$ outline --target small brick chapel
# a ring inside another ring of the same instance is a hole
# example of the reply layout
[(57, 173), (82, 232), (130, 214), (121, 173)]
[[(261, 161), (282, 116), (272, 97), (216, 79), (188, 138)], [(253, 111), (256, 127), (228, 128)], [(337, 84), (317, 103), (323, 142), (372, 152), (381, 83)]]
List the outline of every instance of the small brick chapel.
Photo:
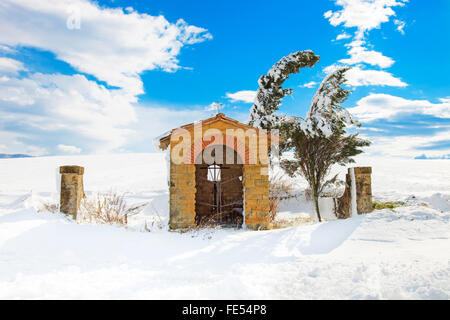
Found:
[(270, 229), (269, 207), (268, 149), (278, 137), (267, 133), (263, 130), (247, 125), (219, 113), (211, 118), (182, 126), (171, 131), (159, 139), (159, 149), (170, 151), (170, 179), (169, 183), (170, 197), (170, 214), (169, 225), (171, 229), (182, 229), (205, 225), (221, 225), (243, 227), (256, 230)]

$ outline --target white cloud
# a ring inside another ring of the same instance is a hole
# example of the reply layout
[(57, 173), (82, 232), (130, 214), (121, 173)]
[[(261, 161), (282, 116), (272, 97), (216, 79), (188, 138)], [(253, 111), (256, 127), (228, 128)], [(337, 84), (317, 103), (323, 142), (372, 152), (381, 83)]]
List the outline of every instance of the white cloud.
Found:
[[(374, 50), (368, 50), (365, 38), (370, 30), (380, 28), (381, 24), (389, 21), (391, 17), (397, 15), (392, 8), (404, 6), (407, 0), (335, 0), (335, 4), (343, 8), (341, 10), (333, 11), (327, 11), (323, 16), (334, 26), (342, 25), (346, 28), (357, 28), (352, 42), (346, 45), (348, 49), (349, 58), (338, 60), (341, 63), (356, 67), (347, 73), (348, 83), (354, 86), (360, 86), (377, 85), (402, 87), (408, 85), (396, 77), (390, 73), (379, 70), (368, 70), (361, 68), (361, 64), (366, 64), (383, 68), (390, 68), (395, 61), (391, 58), (386, 56), (382, 53)], [(402, 32), (404, 27), (398, 19), (393, 22), (397, 25), (397, 30)], [(345, 31), (342, 35), (346, 35)]]
[[(424, 153), (424, 147), (426, 148), (433, 144), (445, 143), (449, 141), (450, 131), (444, 131), (437, 134), (429, 136), (418, 135), (396, 136), (366, 136), (373, 144), (366, 150), (370, 154), (375, 154), (390, 157), (407, 157), (412, 158), (420, 155)], [(445, 149), (427, 149), (426, 153), (428, 157), (440, 157), (444, 154), (450, 154), (450, 148)]]
[(385, 132), (386, 130), (378, 128), (370, 127), (361, 127), (360, 130), (364, 130), (374, 132)]
[(405, 33), (404, 28), (406, 25), (407, 24), (403, 21), (396, 19), (394, 21), (395, 25), (397, 25), (397, 31), (399, 31), (403, 36)]
[(254, 101), (256, 97), (256, 91), (244, 90), (243, 91), (239, 91), (234, 93), (226, 93), (227, 98), (231, 99), (232, 102), (239, 102), (239, 101), (247, 103), (254, 103)]
[[(180, 68), (177, 56), (183, 46), (197, 43), (213, 38), (205, 29), (189, 25), (182, 18), (175, 23), (168, 22), (164, 17), (141, 14), (131, 8), (127, 10), (102, 7), (92, 1), (84, 0), (2, 0), (0, 6), (0, 51), (12, 53), (19, 47), (33, 47), (55, 53), (57, 59), (67, 62), (77, 70), (91, 75), (115, 88), (108, 88), (79, 74), (71, 75), (33, 73), (24, 78), (17, 78), (17, 71), (24, 69), (21, 62), (6, 58), (0, 61), (4, 75), (0, 74), (0, 127), (9, 128), (0, 137), (0, 142), (13, 152), (43, 154), (49, 152), (42, 146), (79, 145), (86, 152), (108, 152), (122, 148), (135, 133), (137, 95), (143, 93), (142, 81), (139, 75), (146, 70), (161, 69), (170, 73)], [(146, 129), (155, 122), (150, 119), (145, 125)]]
[(339, 60), (339, 62), (350, 65), (353, 65), (361, 63), (366, 63), (374, 66), (378, 66), (382, 68), (387, 68), (391, 66), (394, 62), (394, 60), (390, 58), (385, 56), (381, 53), (376, 51), (370, 50), (366, 50), (368, 49), (359, 45), (355, 45), (350, 48), (348, 52), (351, 58), (343, 59)]
[(433, 156), (429, 156), (424, 153), (422, 153), (422, 154), (415, 157), (415, 159), (446, 159), (450, 160), (450, 154), (444, 154)]
[(312, 88), (316, 86), (317, 84), (318, 83), (314, 81), (310, 81), (310, 82), (304, 84), (299, 86), (299, 87)]
[[(134, 11), (125, 12), (120, 8), (115, 9), (100, 7), (96, 4), (86, 0), (2, 0), (0, 7), (0, 44), (12, 47), (20, 45), (35, 47), (55, 53), (58, 59), (65, 61), (78, 70), (92, 75), (112, 86), (117, 86), (137, 95), (143, 92), (142, 82), (139, 75), (143, 71), (158, 68), (168, 71), (173, 71), (179, 68), (177, 57), (183, 45), (196, 43), (212, 37), (205, 29), (189, 25), (181, 19), (176, 23), (170, 23), (162, 16), (152, 16)], [(66, 24), (74, 13), (79, 14), (80, 28), (69, 29)]]
[[(90, 81), (79, 75), (73, 77), (60, 75), (56, 77), (67, 77), (58, 84), (47, 79), (50, 75), (39, 75), (46, 79), (26, 84), (18, 81), (18, 85), (24, 85), (23, 96), (36, 92), (30, 99), (31, 103), (20, 105), (16, 103), (0, 101), (0, 127), (13, 125), (17, 127), (19, 132), (0, 132), (0, 142), (6, 146), (7, 153), (25, 153), (35, 155), (42, 155), (48, 153), (43, 147), (36, 147), (32, 145), (43, 141), (47, 144), (71, 146), (75, 145), (84, 152), (95, 153), (107, 153), (113, 151), (119, 151), (150, 152), (154, 151), (152, 142), (154, 138), (171, 129), (203, 119), (209, 118), (212, 114), (205, 110), (205, 106), (198, 105), (188, 106), (151, 104), (143, 106), (133, 106), (126, 102), (127, 110), (123, 114), (111, 112), (108, 108), (113, 108), (115, 98), (110, 95), (110, 91), (103, 88), (94, 82)], [(240, 121), (246, 121), (249, 113), (241, 113), (233, 110), (225, 113), (229, 116)], [(77, 90), (84, 85), (90, 94), (83, 97)], [(61, 84), (67, 81), (74, 83), (71, 90)], [(49, 150), (51, 154), (59, 151), (70, 151), (57, 146), (57, 150)], [(55, 102), (51, 96), (57, 96)]]
[(418, 114), (429, 115), (440, 118), (450, 119), (450, 99), (440, 99), (441, 103), (432, 103), (427, 100), (410, 100), (399, 97), (386, 94), (372, 94), (357, 101), (357, 106), (347, 109), (362, 122), (368, 122), (380, 119), (384, 119), (389, 120), (400, 114)]
[[(334, 0), (335, 4), (342, 8), (339, 10), (326, 12), (324, 16), (328, 19), (331, 25), (356, 29), (352, 42), (347, 45), (349, 57), (338, 62), (354, 66), (347, 74), (348, 84), (354, 86), (362, 86), (371, 85), (404, 87), (408, 85), (390, 73), (383, 70), (368, 70), (366, 64), (383, 68), (389, 68), (393, 64), (394, 60), (377, 51), (369, 49), (366, 38), (371, 30), (380, 28), (382, 24), (387, 22), (396, 15), (395, 9), (403, 6), (409, 1), (405, 0)], [(368, 123), (378, 120), (394, 121), (400, 119), (402, 115), (416, 114), (425, 116), (429, 115), (446, 119), (450, 119), (450, 99), (441, 99), (439, 103), (432, 103), (426, 100), (410, 100), (386, 94), (372, 94), (359, 100), (354, 108), (348, 108), (350, 112), (363, 122)], [(414, 157), (423, 153), (424, 147), (428, 156), (439, 156), (450, 153), (449, 149), (443, 150), (448, 143), (450, 135), (448, 127), (443, 126), (437, 134), (429, 135), (421, 133), (398, 136), (386, 136), (386, 132), (379, 133), (395, 126), (398, 130), (402, 125), (394, 125), (386, 128), (360, 128), (365, 131), (365, 136), (374, 143), (367, 149), (368, 153), (389, 156)], [(405, 22), (397, 19), (393, 20), (398, 32), (404, 33)], [(327, 73), (335, 69), (339, 65), (333, 65), (324, 69)], [(405, 129), (404, 133), (411, 132)], [(435, 147), (440, 144), (441, 148)]]
[(10, 58), (4, 57), (0, 57), (0, 74), (3, 73), (8, 73), (17, 74), (18, 71), (26, 70), (22, 62)]
[(211, 111), (220, 112), (221, 107), (222, 109), (223, 104), (215, 102), (212, 103), (206, 107), (205, 108), (204, 110), (207, 111)]
[[(154, 151), (152, 142), (154, 138), (171, 129), (200, 120), (211, 117), (211, 113), (205, 110), (205, 106), (199, 105), (186, 106), (149, 104), (144, 106), (135, 106), (129, 110), (133, 113), (133, 122), (124, 121), (123, 125), (112, 123), (108, 118), (108, 112), (101, 112), (102, 106), (80, 114), (82, 118), (73, 120), (72, 115), (77, 113), (79, 107), (75, 100), (73, 105), (62, 105), (58, 107), (58, 102), (46, 106), (50, 102), (42, 97), (35, 99), (33, 104), (22, 106), (16, 104), (8, 103), (7, 111), (0, 111), (0, 128), (4, 125), (14, 124), (20, 128), (20, 132), (12, 132), (0, 131), (0, 142), (6, 146), (5, 153), (23, 153), (35, 155), (42, 155), (49, 152), (43, 146), (33, 146), (44, 140), (46, 144), (73, 146), (80, 148), (83, 152), (96, 153), (107, 153), (111, 151), (119, 151), (150, 152)], [(244, 123), (248, 118), (248, 114), (231, 110), (225, 114)], [(54, 84), (47, 83), (44, 87), (54, 87), (48, 92), (42, 92), (42, 96), (50, 96), (61, 90), (60, 94), (67, 94), (63, 88), (56, 88)], [(97, 96), (109, 107), (109, 99), (98, 92)], [(92, 100), (94, 93), (84, 101), (93, 108)], [(25, 109), (37, 109), (35, 114), (30, 114)], [(116, 118), (127, 117), (126, 113), (122, 115), (118, 114)], [(50, 153), (55, 153), (62, 148), (58, 148), (54, 151), (49, 149)], [(7, 105), (0, 102), (0, 109)], [(54, 108), (58, 109), (54, 115), (51, 110)], [(73, 98), (79, 93), (73, 92)], [(40, 92), (42, 87), (35, 87)], [(95, 86), (91, 90), (96, 91)], [(88, 86), (96, 83), (89, 83)], [(73, 114), (70, 109), (74, 109)], [(28, 128), (28, 132), (23, 128)], [(68, 81), (77, 81), (68, 79)], [(70, 99), (61, 101), (70, 101)], [(67, 110), (68, 114), (64, 115)]]
[(47, 154), (47, 150), (45, 148), (38, 146), (30, 145), (26, 145), (25, 148), (25, 154), (35, 156), (42, 156)]
[(402, 87), (406, 87), (407, 83), (404, 82), (400, 79), (395, 77), (390, 73), (385, 71), (379, 70), (364, 70), (359, 67), (354, 67), (348, 71), (346, 75), (347, 79), (347, 84), (355, 87), (360, 86), (385, 86)]
[(13, 49), (9, 47), (4, 45), (0, 45), (0, 51), (4, 52), (5, 53), (14, 53), (17, 52)]
[(340, 40), (345, 39), (351, 38), (351, 35), (348, 34), (344, 32), (345, 33), (340, 34), (336, 37), (336, 41)]
[[(81, 75), (49, 75), (36, 73), (27, 78), (9, 78), (0, 85), (0, 125), (16, 126), (20, 131), (28, 131), (31, 136), (56, 139), (55, 132), (64, 132), (86, 140), (91, 147), (91, 151), (108, 151), (119, 147), (126, 142), (126, 137), (133, 131), (126, 127), (137, 120), (132, 103), (136, 100), (134, 96), (126, 93), (121, 89), (109, 90), (93, 81), (87, 79)], [(64, 141), (58, 141), (64, 145)]]
[(3, 130), (0, 130), (0, 141), (2, 141), (2, 145), (1, 152), (11, 154), (26, 154), (35, 156), (39, 156), (47, 154), (47, 150), (43, 147), (25, 143), (21, 140), (31, 138), (25, 134), (21, 133)]
[[(152, 143), (153, 139), (172, 129), (191, 123), (212, 117), (210, 111), (205, 110), (205, 106), (169, 106), (150, 104), (151, 105), (135, 107), (136, 111), (138, 122), (133, 125), (134, 131), (130, 136), (128, 142), (124, 147), (127, 149), (143, 152), (149, 152), (154, 151)], [(245, 122), (248, 118), (248, 113), (244, 113), (233, 111), (228, 111), (226, 115), (241, 122)], [(150, 122), (152, 125), (148, 126)]]
[(58, 147), (58, 149), (66, 153), (75, 154), (77, 154), (81, 153), (82, 149), (75, 146), (73, 146), (60, 144), (56, 147)]
[(359, 0), (335, 0), (336, 5), (341, 6), (343, 9), (336, 11), (327, 11), (324, 15), (333, 26), (344, 25), (342, 26), (350, 28), (354, 27), (357, 28), (356, 38), (364, 38), (364, 33), (373, 29), (379, 28), (382, 23), (388, 22), (391, 16), (395, 16), (395, 11), (391, 8), (399, 6), (403, 6), (409, 0), (375, 0), (371, 1)]
[[(363, 69), (359, 66), (355, 66), (346, 72), (346, 76), (347, 80), (346, 84), (356, 87), (361, 86), (387, 86), (402, 87), (406, 87), (408, 84), (404, 82), (400, 79), (395, 77), (390, 73), (382, 70), (367, 70)], [(325, 68), (324, 72), (328, 74), (333, 71), (337, 68), (343, 66), (336, 65), (332, 65)]]

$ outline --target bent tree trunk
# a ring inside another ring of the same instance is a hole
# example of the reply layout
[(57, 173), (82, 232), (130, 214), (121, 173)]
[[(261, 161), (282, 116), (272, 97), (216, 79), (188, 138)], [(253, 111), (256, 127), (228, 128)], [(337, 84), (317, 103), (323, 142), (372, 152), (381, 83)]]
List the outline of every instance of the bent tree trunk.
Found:
[(321, 217), (319, 207), (319, 198), (316, 192), (312, 192), (314, 193), (313, 196), (314, 200), (313, 198), (314, 203), (315, 211), (317, 215), (319, 223), (320, 221), (321, 223)]
[[(319, 196), (317, 183), (316, 178), (314, 172), (311, 176), (311, 186), (313, 197), (313, 199), (316, 215), (317, 213), (318, 221), (321, 222), (321, 218), (319, 206)], [(313, 170), (312, 170), (313, 172), (315, 171)]]

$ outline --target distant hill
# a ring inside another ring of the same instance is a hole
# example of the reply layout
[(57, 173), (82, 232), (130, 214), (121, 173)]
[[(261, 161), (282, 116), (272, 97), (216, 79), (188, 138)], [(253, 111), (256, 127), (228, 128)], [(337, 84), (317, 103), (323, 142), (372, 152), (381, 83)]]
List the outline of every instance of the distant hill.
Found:
[(417, 156), (413, 159), (425, 160), (423, 159), (450, 159), (450, 154), (448, 154), (440, 156), (433, 156), (435, 157), (426, 156), (425, 154), (421, 154), (423, 155)]
[(32, 157), (32, 156), (24, 154), (1, 154), (0, 152), (0, 159), (17, 158), (27, 158)]

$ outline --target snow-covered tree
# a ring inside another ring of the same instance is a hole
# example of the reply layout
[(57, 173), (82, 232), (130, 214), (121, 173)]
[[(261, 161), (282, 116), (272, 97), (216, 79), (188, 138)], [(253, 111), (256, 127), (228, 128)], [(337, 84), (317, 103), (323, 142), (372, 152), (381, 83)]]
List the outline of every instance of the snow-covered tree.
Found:
[(358, 133), (347, 134), (346, 130), (349, 125), (360, 125), (341, 105), (347, 98), (351, 91), (342, 87), (346, 80), (345, 73), (349, 68), (341, 68), (326, 76), (322, 82), (312, 100), (310, 108), (305, 118), (285, 117), (279, 125), (281, 134), (285, 141), (285, 148), (293, 150), (295, 157), (291, 160), (282, 160), (281, 167), (291, 176), (299, 174), (305, 178), (309, 184), (311, 189), (316, 213), (319, 221), (321, 220), (318, 200), (325, 187), (337, 181), (337, 175), (328, 180), (329, 171), (334, 164), (345, 165), (354, 161), (352, 157), (362, 152), (361, 147), (368, 146), (370, 142), (358, 137)]
[(307, 180), (311, 188), (316, 213), (320, 222), (321, 220), (318, 199), (325, 187), (337, 181), (337, 175), (328, 180), (329, 171), (334, 164), (345, 165), (354, 161), (352, 157), (362, 152), (361, 147), (368, 146), (370, 142), (358, 137), (358, 133), (347, 134), (346, 130), (349, 125), (360, 125), (342, 105), (347, 98), (351, 91), (342, 87), (346, 80), (345, 73), (350, 69), (346, 67), (336, 70), (324, 78), (312, 100), (310, 108), (305, 118), (283, 115), (275, 113), (281, 104), (281, 100), (287, 95), (292, 93), (292, 89), (283, 89), (283, 84), (290, 74), (298, 73), (301, 68), (312, 67), (320, 58), (311, 51), (307, 50), (293, 53), (283, 58), (272, 67), (266, 75), (261, 76), (258, 82), (259, 86), (255, 102), (250, 111), (249, 124), (266, 130), (279, 129), (283, 140), (280, 144), (280, 151), (290, 150), (294, 151), (294, 158), (289, 160), (283, 160), (280, 165), (291, 176), (300, 174)]
[(312, 67), (319, 60), (319, 56), (315, 55), (311, 50), (306, 50), (293, 53), (283, 58), (274, 65), (266, 75), (261, 76), (258, 81), (259, 87), (257, 91), (255, 102), (250, 111), (250, 115), (249, 124), (267, 130), (269, 130), (277, 126), (283, 116), (275, 114), (281, 103), (282, 98), (289, 94), (292, 94), (292, 89), (286, 89), (282, 88), (283, 83), (288, 78), (290, 74), (294, 74), (299, 72), (301, 68)]

